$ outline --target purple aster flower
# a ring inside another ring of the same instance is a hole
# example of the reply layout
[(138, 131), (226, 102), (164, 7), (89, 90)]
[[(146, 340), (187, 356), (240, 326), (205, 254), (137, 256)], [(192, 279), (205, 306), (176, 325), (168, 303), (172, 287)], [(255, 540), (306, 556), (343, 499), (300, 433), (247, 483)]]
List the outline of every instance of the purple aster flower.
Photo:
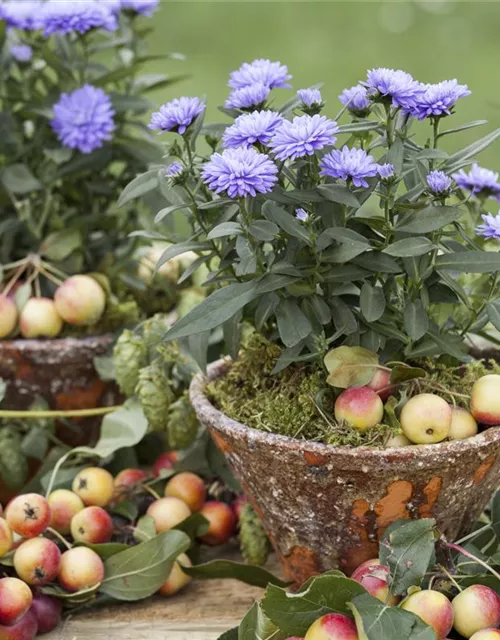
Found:
[(182, 97), (173, 100), (160, 107), (159, 111), (153, 113), (150, 121), (149, 128), (160, 132), (173, 131), (182, 135), (200, 113), (204, 112), (205, 104), (198, 97)]
[(292, 121), (284, 120), (281, 125), (277, 130), (271, 141), (270, 146), (278, 159), (283, 160), (290, 159), (294, 160), (297, 158), (313, 154), (324, 147), (333, 145), (336, 140), (335, 134), (338, 130), (337, 123), (323, 116), (317, 114), (315, 115), (304, 115), (294, 117)]
[(7, 26), (24, 30), (36, 30), (41, 29), (43, 25), (42, 14), (42, 9), (43, 3), (37, 0), (24, 0), (21, 2), (18, 0), (11, 0), (1, 5), (1, 18), (6, 21)]
[(463, 169), (456, 173), (452, 174), (452, 177), (460, 188), (470, 191), (477, 195), (492, 196), (500, 200), (500, 185), (498, 182), (498, 173), (492, 171), (481, 167), (475, 163), (467, 174)]
[(485, 237), (487, 239), (495, 239), (500, 240), (500, 216), (498, 213), (495, 217), (492, 213), (482, 214), (481, 217), (484, 223), (476, 227), (476, 233), (481, 236)]
[(390, 99), (393, 106), (409, 109), (415, 104), (416, 100), (422, 92), (422, 86), (419, 82), (415, 81), (411, 75), (401, 70), (396, 70), (385, 68), (379, 68), (368, 71), (367, 77), (367, 81), (363, 83), (367, 89), (367, 96), (376, 100), (384, 98)]
[(289, 88), (290, 86), (286, 81), (292, 78), (290, 74), (289, 76), (287, 67), (279, 62), (272, 62), (267, 59), (257, 59), (250, 63), (243, 63), (241, 67), (237, 70), (232, 72), (228, 84), (232, 89), (237, 89), (257, 84), (262, 84), (270, 89), (275, 88)]
[(277, 128), (282, 122), (283, 118), (279, 113), (271, 111), (253, 111), (252, 113), (244, 114), (238, 117), (232, 126), (225, 130), (222, 140), (223, 147), (234, 147), (243, 146), (247, 147), (257, 143), (267, 146), (270, 140)]
[(429, 173), (426, 178), (427, 184), (431, 191), (436, 194), (440, 194), (447, 193), (451, 187), (452, 181), (450, 177), (446, 175), (443, 171), (435, 170)]
[(111, 139), (111, 134), (115, 128), (113, 117), (115, 113), (109, 96), (101, 89), (88, 84), (70, 93), (63, 93), (57, 103), (53, 105), (54, 117), (50, 124), (64, 146), (78, 150), (82, 153), (89, 153), (103, 146), (104, 141)]
[(448, 80), (435, 84), (422, 85), (423, 92), (417, 98), (415, 103), (409, 110), (410, 114), (422, 121), (427, 117), (439, 117), (451, 115), (451, 111), (458, 99), (468, 96), (471, 92), (466, 85), (460, 85), (455, 78), (454, 80)]
[(350, 180), (357, 187), (370, 187), (365, 178), (377, 175), (378, 167), (372, 156), (368, 155), (364, 150), (357, 148), (349, 148), (345, 146), (340, 150), (333, 150), (324, 156), (320, 164), (321, 174), (335, 178), (340, 178), (347, 181)]
[(393, 164), (389, 163), (384, 163), (386, 164), (379, 164), (377, 168), (377, 171), (379, 175), (383, 180), (387, 180), (393, 177), (395, 169)]
[(296, 218), (302, 222), (306, 222), (308, 220), (309, 216), (308, 212), (305, 209), (301, 208), (297, 208), (295, 212), (296, 214)]
[(310, 88), (305, 89), (301, 89), (297, 91), (297, 95), (303, 104), (309, 107), (317, 106), (322, 104), (322, 97), (320, 92), (318, 89)]
[(358, 116), (365, 116), (369, 111), (371, 103), (367, 96), (367, 90), (363, 85), (359, 84), (349, 88), (345, 89), (339, 97), (340, 102), (346, 106), (350, 112)]
[(130, 10), (135, 12), (146, 16), (150, 16), (157, 7), (159, 3), (159, 0), (121, 0), (121, 8), (125, 10)]
[(212, 155), (210, 161), (204, 165), (202, 176), (204, 181), (210, 189), (218, 193), (226, 192), (229, 197), (233, 198), (237, 197), (254, 196), (258, 193), (266, 193), (271, 191), (277, 181), (278, 168), (266, 154), (259, 153), (252, 147), (246, 148), (241, 147), (227, 149), (220, 154), (216, 153)]
[(176, 161), (172, 163), (165, 169), (165, 171), (164, 175), (167, 177), (172, 178), (177, 177), (182, 174), (183, 170), (184, 170), (183, 165), (179, 162)]
[(10, 54), (16, 61), (21, 62), (28, 62), (32, 59), (33, 53), (32, 49), (29, 45), (21, 44), (13, 45), (10, 49)]
[(94, 28), (101, 28), (108, 31), (115, 31), (118, 27), (118, 23), (115, 15), (105, 4), (96, 0), (50, 0), (43, 4), (42, 14), (42, 18), (44, 29), (44, 34), (46, 37), (56, 33), (63, 34), (67, 34), (75, 32), (82, 34)]
[(270, 88), (261, 83), (256, 83), (256, 84), (243, 87), (232, 91), (227, 99), (224, 106), (229, 109), (245, 109), (263, 106), (270, 92)]

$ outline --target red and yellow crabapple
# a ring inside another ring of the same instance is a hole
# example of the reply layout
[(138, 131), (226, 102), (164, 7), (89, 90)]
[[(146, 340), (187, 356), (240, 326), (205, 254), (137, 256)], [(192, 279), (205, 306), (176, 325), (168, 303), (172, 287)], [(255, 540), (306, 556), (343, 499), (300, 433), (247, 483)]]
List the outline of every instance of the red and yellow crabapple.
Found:
[(189, 472), (183, 472), (178, 474), (168, 481), (165, 487), (165, 496), (176, 497), (185, 502), (192, 512), (196, 512), (200, 510), (205, 502), (206, 498), (206, 490), (204, 481), (196, 474)]
[(454, 615), (454, 610), (451, 603), (446, 596), (439, 592), (432, 590), (423, 590), (411, 594), (399, 605), (402, 609), (413, 613), (419, 617), (427, 624), (433, 628), (439, 640), (446, 637), (453, 625)]
[(234, 513), (230, 506), (222, 502), (216, 501), (207, 501), (199, 512), (209, 521), (209, 528), (206, 534), (200, 537), (201, 542), (208, 545), (213, 546), (221, 545), (229, 540), (234, 534), (236, 525)]
[(343, 391), (338, 397), (335, 403), (334, 411), (335, 417), (338, 422), (344, 422), (356, 429), (363, 432), (370, 428), (375, 426), (381, 422), (384, 410), (382, 401), (377, 393), (368, 387), (351, 387)]
[(337, 613), (325, 615), (316, 620), (309, 628), (305, 636), (304, 640), (358, 640), (358, 635), (355, 623), (352, 619), (345, 615)]
[(471, 392), (470, 409), (472, 415), (478, 423), (489, 425), (500, 425), (500, 375), (496, 374), (488, 374), (478, 379), (474, 384)]
[(186, 566), (193, 566), (188, 556), (183, 553), (178, 556), (172, 567), (172, 569), (167, 579), (163, 584), (158, 591), (159, 594), (165, 596), (171, 596), (178, 592), (191, 581), (191, 577), (182, 571), (181, 565)]
[(84, 275), (74, 275), (63, 282), (57, 289), (54, 296), (54, 301), (56, 309), (61, 318), (69, 324), (78, 326), (93, 325), (100, 319), (104, 311), (106, 303), (106, 296), (103, 289), (94, 278)]
[(35, 613), (30, 609), (18, 622), (10, 626), (0, 625), (0, 640), (34, 640), (38, 632), (38, 625)]
[(31, 590), (27, 584), (18, 578), (10, 577), (0, 578), (0, 625), (12, 625), (19, 621), (31, 607), (33, 596)]
[(49, 525), (51, 516), (50, 508), (46, 499), (41, 495), (34, 493), (21, 494), (11, 500), (8, 504), (5, 511), (5, 518), (11, 530), (19, 534), (24, 538), (30, 538), (35, 537), (44, 532)]
[(396, 388), (395, 386), (390, 384), (391, 378), (391, 371), (384, 369), (378, 368), (374, 375), (372, 379), (367, 386), (378, 394), (382, 401), (385, 402), (388, 398), (394, 392)]
[(452, 407), (452, 420), (449, 435), (450, 440), (462, 440), (473, 436), (478, 433), (478, 424), (470, 412), (463, 408), (459, 407)]
[(13, 534), (7, 522), (4, 518), (0, 518), (0, 558), (6, 555), (13, 547)]
[(431, 444), (440, 442), (449, 436), (452, 419), (452, 410), (448, 403), (442, 398), (436, 395), (427, 393), (422, 393), (410, 398), (403, 407), (400, 416), (400, 422), (404, 435), (412, 442), (416, 444)]
[(358, 568), (352, 575), (351, 578), (361, 584), (366, 590), (370, 594), (389, 606), (395, 606), (400, 599), (390, 593), (388, 582), (390, 572), (389, 567), (382, 565), (371, 564), (362, 568)]
[(34, 593), (31, 611), (35, 614), (38, 624), (38, 634), (48, 633), (56, 628), (61, 620), (62, 604), (60, 600), (41, 593)]
[(63, 325), (63, 321), (56, 309), (54, 301), (48, 298), (31, 298), (25, 304), (20, 314), (19, 321), (20, 334), (25, 338), (38, 338), (42, 337), (53, 338), (58, 336), (62, 329)]
[(47, 499), (51, 513), (50, 527), (64, 535), (70, 533), (71, 521), (75, 514), (84, 509), (84, 504), (80, 497), (73, 492), (65, 489), (57, 489), (50, 494)]
[(15, 570), (18, 576), (29, 585), (42, 586), (54, 580), (58, 574), (61, 558), (61, 553), (56, 544), (47, 538), (38, 537), (23, 541), (15, 551), (13, 561)]
[(153, 518), (155, 525), (156, 532), (159, 533), (167, 531), (179, 524), (191, 515), (191, 511), (184, 501), (174, 497), (165, 497), (157, 500), (149, 506), (146, 513)]
[(244, 494), (240, 494), (233, 502), (231, 506), (237, 523), (238, 524), (240, 520), (243, 509), (248, 502), (248, 498)]
[(72, 484), (72, 491), (78, 495), (86, 506), (97, 506), (104, 507), (111, 501), (114, 490), (114, 480), (112, 475), (105, 469), (98, 467), (89, 467), (79, 472), (75, 477)]
[(454, 620), (454, 627), (464, 638), (469, 638), (482, 629), (498, 627), (500, 624), (500, 599), (496, 592), (489, 587), (479, 584), (475, 584), (465, 589), (454, 598), (452, 602), (455, 617)]
[(160, 476), (162, 471), (168, 471), (173, 468), (174, 465), (178, 458), (178, 453), (175, 451), (168, 451), (170, 452), (165, 452), (160, 455), (155, 462), (153, 468), (154, 475), (158, 477)]
[(388, 440), (386, 444), (386, 448), (399, 448), (409, 446), (413, 444), (404, 434), (399, 434), (392, 437)]
[(147, 474), (144, 470), (137, 468), (128, 468), (119, 472), (114, 479), (115, 497), (125, 493), (129, 489), (141, 483), (148, 478)]
[(18, 315), (17, 308), (13, 300), (4, 295), (0, 295), (0, 338), (4, 338), (10, 335), (16, 327)]
[(97, 544), (109, 542), (113, 534), (113, 522), (111, 516), (102, 507), (94, 506), (89, 506), (78, 512), (73, 518), (71, 522), (71, 535), (75, 541), (82, 542), (89, 544)]
[(500, 640), (500, 629), (490, 628), (488, 629), (483, 629), (477, 632), (472, 636), (471, 636), (470, 640)]
[(62, 587), (68, 591), (75, 592), (96, 586), (104, 579), (104, 564), (98, 554), (88, 547), (75, 547), (62, 554), (58, 579)]

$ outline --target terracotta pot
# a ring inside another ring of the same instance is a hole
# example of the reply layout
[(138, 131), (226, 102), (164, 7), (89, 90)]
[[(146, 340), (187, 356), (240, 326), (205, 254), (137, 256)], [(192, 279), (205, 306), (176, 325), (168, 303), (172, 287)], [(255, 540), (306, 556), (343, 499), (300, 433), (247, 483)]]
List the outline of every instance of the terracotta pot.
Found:
[[(451, 540), (468, 531), (500, 484), (500, 427), (493, 427), (470, 439), (431, 445), (392, 449), (336, 447), (272, 434), (250, 428), (224, 415), (212, 405), (205, 395), (206, 378), (198, 374), (193, 380), (190, 391), (192, 403), (200, 421), (208, 428), (259, 515), (289, 578), (299, 585), (312, 575), (337, 567), (349, 574), (362, 562), (378, 556), (378, 540), (388, 525), (399, 519), (435, 517), (440, 531)], [(228, 366), (226, 361), (218, 361), (209, 367), (207, 376), (210, 381), (224, 374)]]

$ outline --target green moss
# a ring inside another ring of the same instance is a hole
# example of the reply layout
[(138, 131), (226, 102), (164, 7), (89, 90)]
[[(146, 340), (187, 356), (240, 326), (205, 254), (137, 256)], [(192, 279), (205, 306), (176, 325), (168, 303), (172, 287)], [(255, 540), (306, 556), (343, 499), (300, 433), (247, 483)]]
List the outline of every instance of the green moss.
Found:
[(141, 318), (142, 314), (135, 300), (130, 297), (120, 300), (112, 295), (108, 300), (103, 314), (97, 323), (89, 326), (78, 327), (64, 324), (64, 329), (61, 337), (80, 337), (101, 335), (115, 331), (127, 325), (137, 324)]

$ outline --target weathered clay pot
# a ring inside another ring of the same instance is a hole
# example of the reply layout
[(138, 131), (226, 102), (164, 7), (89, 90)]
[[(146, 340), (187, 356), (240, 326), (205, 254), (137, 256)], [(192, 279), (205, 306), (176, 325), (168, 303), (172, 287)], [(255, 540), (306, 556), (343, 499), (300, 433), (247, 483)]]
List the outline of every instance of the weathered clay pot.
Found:
[[(383, 450), (366, 447), (348, 448), (303, 441), (255, 430), (233, 420), (216, 409), (205, 396), (206, 379), (200, 374), (193, 379), (190, 391), (192, 403), (200, 421), (207, 426), (263, 522), (288, 577), (299, 584), (314, 574), (338, 567), (349, 573), (362, 562), (378, 555), (378, 540), (387, 526), (398, 519), (434, 517), (441, 532), (451, 540), (468, 531), (500, 484), (500, 427), (492, 428), (470, 439), (432, 445)], [(207, 377), (211, 380), (224, 374), (228, 363), (219, 361), (209, 367)]]
[[(2, 409), (27, 410), (37, 395), (43, 397), (52, 409), (68, 410), (73, 409), (88, 409), (116, 404), (120, 397), (115, 383), (101, 381), (93, 363), (93, 357), (105, 354), (111, 345), (113, 338), (111, 334), (86, 338), (66, 338), (49, 340), (29, 339), (0, 340), (0, 376), (7, 384), (6, 395), (1, 405)], [(96, 439), (102, 417), (71, 420), (73, 428), (61, 426), (58, 434), (67, 444), (74, 445), (91, 442)]]

